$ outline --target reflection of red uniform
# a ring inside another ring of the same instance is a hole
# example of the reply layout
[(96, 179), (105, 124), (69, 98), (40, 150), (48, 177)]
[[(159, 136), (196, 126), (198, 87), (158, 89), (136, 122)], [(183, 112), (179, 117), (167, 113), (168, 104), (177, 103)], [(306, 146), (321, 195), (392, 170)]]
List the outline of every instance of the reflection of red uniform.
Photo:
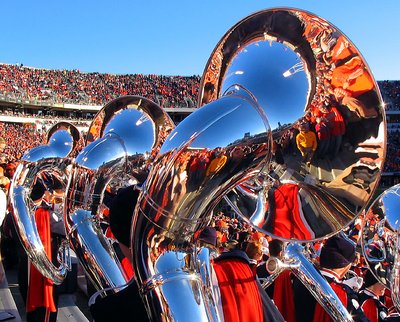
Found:
[(302, 240), (306, 240), (314, 238), (314, 235), (305, 219), (301, 208), (299, 205), (299, 189), (297, 184), (286, 183), (279, 186), (274, 192), (274, 200), (269, 201), (274, 203), (273, 222), (273, 234), (286, 238), (294, 238)]
[(332, 60), (334, 62), (348, 58), (357, 53), (357, 52), (353, 46), (349, 44), (349, 43), (342, 34), (341, 36), (339, 36), (336, 43), (331, 52)]
[(331, 112), (334, 113), (333, 126), (331, 130), (331, 135), (333, 136), (337, 136), (344, 135), (345, 133), (345, 123), (343, 117), (337, 108), (333, 106), (332, 108), (331, 106)]
[[(126, 256), (121, 256), (120, 260), (122, 268), (129, 279), (130, 280), (134, 275), (134, 271), (131, 263), (128, 258), (124, 257)], [(115, 240), (117, 240), (116, 238), (109, 227), (108, 227), (105, 232), (105, 236), (108, 238)], [(119, 255), (117, 252), (117, 256)]]
[(374, 88), (374, 84), (372, 79), (369, 73), (366, 69), (360, 57), (357, 56), (352, 58), (347, 62), (345, 64), (338, 67), (333, 70), (331, 84), (335, 87), (339, 87), (343, 88), (352, 93), (352, 97), (356, 97)]

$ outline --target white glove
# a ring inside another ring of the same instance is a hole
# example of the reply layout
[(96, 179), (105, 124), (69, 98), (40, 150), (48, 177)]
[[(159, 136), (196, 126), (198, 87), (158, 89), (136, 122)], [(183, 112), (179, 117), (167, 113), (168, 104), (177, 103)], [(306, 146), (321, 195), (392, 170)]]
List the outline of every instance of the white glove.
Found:
[(363, 278), (358, 276), (355, 276), (346, 280), (343, 280), (342, 283), (347, 285), (353, 289), (354, 291), (358, 292), (362, 286), (363, 284)]

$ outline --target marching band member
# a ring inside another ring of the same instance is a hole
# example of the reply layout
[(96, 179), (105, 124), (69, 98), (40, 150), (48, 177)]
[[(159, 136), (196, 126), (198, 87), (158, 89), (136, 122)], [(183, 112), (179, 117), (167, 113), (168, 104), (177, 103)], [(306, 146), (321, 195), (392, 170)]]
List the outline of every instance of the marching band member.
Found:
[[(322, 247), (320, 257), (320, 271), (332, 288), (355, 321), (360, 322), (368, 321), (367, 317), (364, 314), (359, 303), (357, 294), (351, 287), (344, 283), (344, 279), (345, 275), (349, 270), (356, 257), (355, 248), (352, 242), (338, 235), (335, 235), (327, 240), (324, 246)], [(314, 322), (323, 322), (332, 321), (327, 312), (323, 309), (321, 305), (317, 303), (314, 314)]]
[(359, 293), (359, 297), (361, 308), (368, 319), (372, 322), (381, 322), (385, 321), (388, 314), (388, 310), (386, 306), (380, 301), (379, 297), (383, 296), (385, 291), (385, 287), (380, 283), (376, 279), (373, 275), (368, 269), (364, 277), (364, 285), (363, 289)]

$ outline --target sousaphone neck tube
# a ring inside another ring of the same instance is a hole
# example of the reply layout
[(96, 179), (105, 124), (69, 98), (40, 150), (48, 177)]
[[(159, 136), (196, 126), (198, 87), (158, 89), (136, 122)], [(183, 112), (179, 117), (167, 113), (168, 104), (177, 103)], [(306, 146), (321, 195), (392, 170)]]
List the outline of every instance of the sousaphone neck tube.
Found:
[(209, 313), (216, 308), (211, 307), (204, 292), (200, 273), (193, 263), (194, 257), (193, 253), (194, 247), (191, 242), (194, 232), (208, 224), (213, 207), (231, 188), (255, 174), (256, 167), (265, 160), (269, 153), (270, 135), (268, 122), (256, 103), (247, 96), (243, 96), (238, 92), (233, 92), (226, 96), (205, 106), (193, 113), (177, 126), (167, 138), (161, 149), (142, 191), (136, 208), (132, 230), (134, 265), (143, 296), (152, 320), (185, 321), (189, 319), (193, 321), (213, 321), (215, 314)]

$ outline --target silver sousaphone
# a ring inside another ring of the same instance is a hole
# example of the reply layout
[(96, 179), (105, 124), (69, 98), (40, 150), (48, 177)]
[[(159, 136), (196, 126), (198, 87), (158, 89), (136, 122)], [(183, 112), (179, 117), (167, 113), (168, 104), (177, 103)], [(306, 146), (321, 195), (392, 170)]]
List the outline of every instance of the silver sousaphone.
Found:
[(24, 154), (15, 172), (10, 189), (10, 200), (13, 207), (13, 215), (17, 232), (29, 258), (41, 274), (48, 278), (56, 284), (61, 284), (65, 278), (70, 265), (69, 247), (67, 242), (62, 243), (58, 253), (59, 253), (60, 266), (55, 266), (49, 258), (44, 249), (43, 244), (38, 232), (34, 215), (37, 207), (41, 201), (41, 197), (37, 200), (32, 200), (32, 191), (38, 180), (45, 176), (53, 181), (57, 181), (59, 186), (57, 190), (52, 191), (53, 197), (64, 198), (64, 194), (67, 184), (69, 176), (69, 170), (71, 162), (71, 155), (77, 151), (81, 137), (77, 128), (71, 124), (64, 122), (60, 122), (50, 128), (47, 134), (47, 144), (33, 148)]
[(393, 302), (398, 309), (400, 309), (400, 260), (399, 256), (400, 240), (400, 219), (400, 185), (398, 184), (389, 188), (376, 198), (365, 214), (361, 240), (363, 254), (369, 268), (374, 275), (377, 281), (384, 285), (386, 288), (390, 289)]
[(249, 177), (256, 175), (259, 167), (268, 157), (270, 148), (271, 134), (265, 113), (253, 95), (247, 89), (235, 85), (230, 88), (218, 99), (195, 111), (181, 122), (167, 137), (154, 162), (137, 202), (132, 230), (132, 243), (135, 273), (152, 321), (218, 321), (216, 307), (205, 290), (192, 240), (194, 232), (203, 227), (209, 222), (213, 208), (217, 205), (225, 193)]
[(66, 230), (72, 247), (91, 282), (98, 291), (113, 288), (124, 285), (129, 280), (120, 263), (109, 240), (105, 235), (101, 227), (104, 193), (108, 186), (116, 192), (118, 188), (133, 184), (142, 184), (146, 178), (152, 162), (169, 132), (173, 129), (174, 124), (167, 114), (155, 103), (145, 98), (138, 96), (124, 96), (111, 101), (102, 108), (95, 117), (88, 131), (85, 148), (78, 154), (72, 165), (71, 175), (67, 191), (67, 197), (65, 209), (65, 218)]
[[(317, 273), (305, 256), (299, 242), (317, 241), (335, 234), (353, 222), (369, 201), (378, 185), (386, 151), (386, 129), (384, 109), (379, 89), (365, 60), (352, 42), (337, 28), (325, 20), (311, 13), (296, 9), (278, 8), (258, 12), (246, 17), (227, 32), (216, 46), (205, 68), (200, 88), (199, 105), (218, 99), (230, 88), (239, 85), (252, 93), (267, 116), (272, 132), (272, 161), (261, 168), (256, 177), (250, 177), (229, 192), (223, 199), (239, 214), (260, 231), (289, 243), (284, 257), (288, 261), (280, 267), (290, 267), (335, 320), (350, 321), (351, 317), (327, 284)], [(296, 139), (301, 126), (306, 122), (313, 132), (321, 127), (321, 122), (331, 119), (333, 126), (337, 127), (328, 142), (319, 141), (319, 147), (304, 156), (298, 148)], [(276, 262), (272, 267), (279, 268)]]

